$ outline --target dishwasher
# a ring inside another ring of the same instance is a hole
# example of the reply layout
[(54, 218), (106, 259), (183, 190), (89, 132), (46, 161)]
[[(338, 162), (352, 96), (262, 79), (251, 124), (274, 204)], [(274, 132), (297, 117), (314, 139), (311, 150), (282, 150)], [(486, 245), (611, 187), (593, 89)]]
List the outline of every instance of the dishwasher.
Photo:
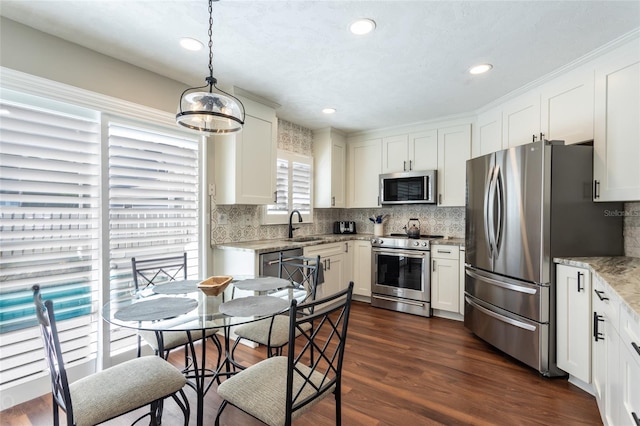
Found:
[[(268, 276), (279, 277), (279, 256), (280, 250), (275, 252), (272, 252), (260, 254), (259, 272), (260, 276)], [(284, 250), (282, 251), (284, 260), (289, 257), (303, 256), (303, 248), (295, 248), (297, 249)], [(292, 276), (297, 283), (302, 281), (302, 272), (297, 272), (298, 276)]]

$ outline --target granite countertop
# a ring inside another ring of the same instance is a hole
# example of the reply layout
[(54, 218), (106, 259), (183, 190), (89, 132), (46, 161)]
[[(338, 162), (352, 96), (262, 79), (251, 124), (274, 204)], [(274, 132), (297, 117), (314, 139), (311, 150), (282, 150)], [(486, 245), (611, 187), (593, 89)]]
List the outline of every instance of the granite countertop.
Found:
[[(286, 238), (281, 239), (261, 240), (257, 240), (216, 244), (214, 247), (218, 249), (243, 250), (255, 252), (257, 254), (273, 252), (298, 248), (315, 245), (354, 240), (370, 240), (374, 238), (374, 234), (364, 233), (359, 234), (326, 234), (297, 237), (290, 240)], [(457, 245), (464, 249), (464, 238), (450, 238), (444, 239), (432, 240), (432, 244), (447, 245)]]
[(556, 263), (586, 268), (590, 269), (593, 273), (597, 275), (604, 281), (614, 290), (629, 312), (636, 320), (640, 319), (640, 258), (617, 256), (615, 257), (591, 257), (559, 258), (553, 259)]

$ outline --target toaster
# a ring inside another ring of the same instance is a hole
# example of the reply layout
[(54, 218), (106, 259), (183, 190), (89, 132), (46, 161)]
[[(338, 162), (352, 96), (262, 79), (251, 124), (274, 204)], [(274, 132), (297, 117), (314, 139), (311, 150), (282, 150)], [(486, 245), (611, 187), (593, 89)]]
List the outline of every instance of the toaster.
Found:
[(335, 223), (334, 221), (334, 226), (333, 233), (336, 234), (355, 234), (356, 232), (356, 226), (354, 221), (336, 221)]

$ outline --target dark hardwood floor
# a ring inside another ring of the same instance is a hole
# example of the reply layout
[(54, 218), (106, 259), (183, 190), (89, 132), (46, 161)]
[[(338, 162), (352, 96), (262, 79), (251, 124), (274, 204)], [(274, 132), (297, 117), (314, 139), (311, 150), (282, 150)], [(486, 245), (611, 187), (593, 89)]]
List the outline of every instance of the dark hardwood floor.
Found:
[[(549, 379), (498, 351), (468, 332), (461, 322), (438, 318), (425, 318), (374, 308), (365, 303), (354, 302), (351, 318), (343, 373), (342, 418), (344, 425), (526, 425), (602, 425), (594, 398), (561, 378)], [(38, 426), (51, 424), (50, 394), (0, 413), (0, 425)], [(330, 396), (299, 419), (297, 425), (319, 426), (335, 424), (335, 402)], [(222, 425), (257, 425), (262, 424), (230, 406), (222, 416)], [(264, 348), (251, 349), (241, 345), (235, 357), (243, 364), (250, 365), (264, 357)], [(182, 424), (180, 412), (172, 401), (167, 400), (162, 424), (171, 426)], [(206, 424), (212, 424), (220, 401), (213, 388), (207, 395), (205, 412)], [(135, 412), (106, 424), (111, 425), (126, 425), (138, 416)], [(182, 354), (176, 351), (170, 359), (178, 365), (183, 361)], [(192, 413), (190, 425), (195, 425), (195, 414)], [(193, 391), (187, 389), (188, 395), (193, 396)], [(192, 411), (196, 407), (192, 397)]]

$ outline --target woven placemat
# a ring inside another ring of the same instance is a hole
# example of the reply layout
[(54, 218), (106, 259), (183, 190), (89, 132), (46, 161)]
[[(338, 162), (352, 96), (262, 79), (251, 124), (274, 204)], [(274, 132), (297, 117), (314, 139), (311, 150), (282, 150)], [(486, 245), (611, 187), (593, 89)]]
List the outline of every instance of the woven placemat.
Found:
[(186, 313), (194, 309), (198, 306), (197, 300), (188, 298), (170, 297), (161, 297), (156, 299), (147, 300), (132, 304), (115, 312), (114, 318), (124, 321), (151, 321), (165, 319), (175, 317)]
[(241, 280), (234, 282), (234, 285), (237, 289), (251, 291), (266, 291), (284, 288), (291, 287), (291, 283), (287, 280), (282, 278), (274, 277), (259, 277), (249, 279)]
[(154, 293), (159, 294), (183, 294), (197, 291), (197, 286), (200, 281), (198, 280), (181, 280), (179, 281), (169, 282), (153, 286), (152, 289)]
[(266, 316), (276, 314), (283, 311), (289, 306), (289, 302), (283, 299), (267, 296), (250, 296), (231, 300), (220, 305), (220, 312), (227, 315), (239, 317), (262, 316)]

